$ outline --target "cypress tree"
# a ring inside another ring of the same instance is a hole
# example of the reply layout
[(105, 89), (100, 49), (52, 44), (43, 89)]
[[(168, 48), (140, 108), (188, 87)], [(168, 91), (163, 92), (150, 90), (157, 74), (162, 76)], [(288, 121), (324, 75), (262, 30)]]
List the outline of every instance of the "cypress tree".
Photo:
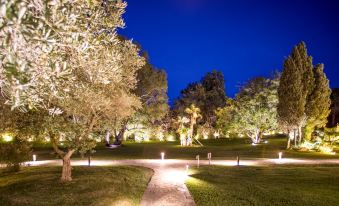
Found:
[[(286, 130), (290, 132), (292, 130), (298, 130), (299, 138), (299, 143), (301, 140), (301, 128), (304, 126), (306, 118), (306, 112), (305, 110), (309, 95), (313, 90), (314, 80), (313, 72), (312, 57), (308, 56), (306, 46), (303, 41), (293, 48), (291, 55), (285, 60), (284, 64), (284, 68), (281, 77), (280, 81), (280, 85), (278, 89), (278, 97), (279, 101), (278, 108), (278, 121), (280, 126)], [(288, 146), (289, 148), (289, 141)]]
[(329, 87), (329, 81), (326, 76), (323, 70), (324, 67), (323, 64), (319, 64), (313, 69), (315, 79), (314, 83), (314, 87), (312, 92), (309, 96), (309, 100), (306, 106), (307, 124), (305, 128), (305, 138), (309, 140), (311, 139), (311, 135), (315, 128), (316, 127), (324, 127), (327, 122), (327, 118), (330, 113), (331, 99), (330, 101), (331, 90)]

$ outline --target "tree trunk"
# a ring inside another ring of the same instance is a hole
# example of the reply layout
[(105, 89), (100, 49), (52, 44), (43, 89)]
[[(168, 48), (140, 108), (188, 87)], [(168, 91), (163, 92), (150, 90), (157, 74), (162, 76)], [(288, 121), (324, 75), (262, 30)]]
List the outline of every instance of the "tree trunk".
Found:
[(72, 170), (70, 157), (67, 157), (67, 154), (63, 159), (63, 163), (62, 172), (61, 181), (66, 182), (72, 181), (71, 170)]
[(302, 141), (302, 134), (301, 127), (298, 127), (298, 134), (299, 138), (298, 143), (300, 145)]
[(187, 146), (192, 146), (193, 136), (194, 130), (193, 132), (194, 126), (194, 120), (191, 120), (190, 131), (190, 137), (188, 138), (191, 138), (190, 141), (187, 142)]
[(114, 145), (121, 145), (123, 140), (124, 134), (126, 130), (126, 124), (124, 125), (123, 126), (119, 132), (119, 134), (115, 136), (115, 140)]
[(76, 150), (70, 150), (62, 157), (63, 161), (63, 164), (61, 180), (63, 182), (67, 182), (72, 181), (71, 170), (72, 170), (71, 163), (71, 159), (70, 159), (72, 155), (75, 151)]
[(290, 132), (288, 129), (288, 136), (287, 134), (288, 139), (287, 144), (287, 149), (290, 149), (291, 143)]
[(106, 137), (105, 135), (106, 144), (110, 144), (110, 134), (109, 130), (106, 130)]
[(257, 143), (260, 143), (261, 140), (263, 135), (262, 131), (259, 131), (257, 141)]

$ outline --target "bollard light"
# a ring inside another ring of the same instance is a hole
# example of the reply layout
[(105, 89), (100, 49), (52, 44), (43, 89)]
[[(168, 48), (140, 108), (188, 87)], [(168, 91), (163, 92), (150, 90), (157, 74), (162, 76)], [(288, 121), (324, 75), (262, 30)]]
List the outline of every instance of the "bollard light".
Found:
[(280, 152), (278, 153), (279, 157), (279, 160), (283, 159), (282, 158), (282, 152)]
[(161, 158), (163, 161), (165, 157), (165, 153), (163, 152), (161, 152)]
[(186, 164), (186, 172), (188, 172), (189, 166), (190, 165)]
[(37, 155), (33, 154), (32, 158), (35, 163), (36, 160), (36, 156)]

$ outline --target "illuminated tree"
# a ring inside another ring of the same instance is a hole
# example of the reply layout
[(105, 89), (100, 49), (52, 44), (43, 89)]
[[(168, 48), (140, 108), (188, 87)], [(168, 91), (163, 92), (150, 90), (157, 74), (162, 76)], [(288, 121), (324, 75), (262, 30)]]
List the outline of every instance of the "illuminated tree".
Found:
[(193, 144), (192, 143), (194, 136), (194, 127), (197, 122), (197, 119), (202, 118), (202, 115), (200, 114), (201, 110), (193, 104), (190, 107), (186, 108), (185, 112), (190, 115), (190, 125), (189, 136), (187, 141), (187, 145), (189, 146)]
[(226, 96), (224, 82), (224, 77), (222, 73), (215, 70), (208, 73), (201, 79), (201, 81), (189, 84), (184, 90), (182, 90), (179, 98), (175, 100), (174, 105), (174, 113), (177, 115), (183, 115), (186, 108), (193, 104), (201, 110), (202, 118), (200, 121), (201, 125), (215, 126), (216, 121), (216, 117), (215, 112), (218, 108), (224, 107), (226, 103)]
[(185, 125), (186, 124), (190, 121), (189, 120), (187, 117), (178, 116), (178, 120), (177, 118), (176, 122), (179, 126), (177, 130), (178, 133), (180, 137), (181, 146), (187, 146), (187, 140), (188, 130)]
[(206, 74), (201, 81), (202, 84), (205, 89), (205, 97), (204, 106), (201, 110), (205, 124), (212, 125), (210, 126), (215, 126), (216, 120), (216, 116), (215, 111), (219, 108), (223, 108), (226, 104), (226, 100), (225, 83), (224, 76), (221, 72), (214, 70), (213, 71)]
[(217, 109), (215, 112), (217, 117), (216, 128), (222, 132), (222, 134), (226, 135), (228, 133), (232, 130), (232, 126), (236, 112), (234, 100), (230, 98), (231, 99), (228, 99), (225, 107)]
[[(17, 1), (5, 1), (1, 2), (0, 36), (2, 40), (0, 50), (1, 59), (0, 76), (0, 87), (12, 108), (27, 111), (33, 108), (48, 111), (49, 115), (45, 120), (46, 124), (46, 132), (50, 137), (55, 150), (63, 160), (62, 181), (71, 181), (71, 173), (70, 158), (74, 152), (88, 150), (94, 146), (93, 138), (94, 132), (100, 131), (109, 125), (108, 122), (122, 122), (131, 115), (140, 105), (139, 98), (131, 92), (136, 86), (136, 71), (145, 63), (138, 53), (139, 49), (130, 41), (119, 39), (116, 34), (116, 29), (125, 25), (121, 17), (127, 4), (121, 1), (87, 1), (83, 0), (61, 1), (46, 1), (38, 0), (25, 2)], [(64, 139), (67, 150), (60, 149), (57, 144)]]
[(115, 132), (116, 139), (115, 144), (121, 144), (122, 139), (126, 129), (127, 129), (128, 125), (138, 125), (142, 126), (144, 130), (155, 131), (160, 131), (163, 124), (163, 120), (168, 113), (169, 109), (168, 103), (167, 88), (168, 87), (167, 80), (167, 76), (165, 71), (155, 68), (150, 63), (148, 57), (145, 52), (143, 55), (147, 61), (145, 65), (141, 69), (137, 71), (137, 81), (136, 88), (132, 91), (136, 96), (140, 98), (141, 103), (141, 107), (137, 110), (136, 110), (135, 114), (123, 122), (122, 126), (118, 127), (119, 132)]
[(217, 110), (218, 120), (217, 122), (219, 127), (225, 132), (229, 132), (237, 134), (244, 134), (251, 138), (253, 143), (259, 143), (264, 132), (268, 132), (277, 129), (277, 114), (276, 109), (278, 101), (277, 96), (278, 79), (254, 78), (247, 83), (241, 90), (234, 100), (229, 100), (225, 108)]
[[(288, 132), (289, 136), (293, 133), (294, 135), (295, 145), (297, 145), (297, 136), (299, 137), (298, 141), (299, 145), (303, 140), (303, 136), (310, 141), (312, 133), (316, 127), (320, 128), (326, 125), (328, 116), (330, 111), (330, 92), (328, 80), (323, 71), (323, 65), (319, 65), (313, 66), (312, 59), (307, 53), (305, 42), (302, 42), (296, 46), (295, 46), (290, 56), (285, 61), (278, 92), (279, 100), (278, 109), (279, 125)], [(290, 144), (289, 142), (291, 138), (288, 139), (288, 149)]]
[[(280, 127), (289, 133), (297, 131), (299, 138), (299, 144), (302, 139), (302, 135), (301, 131), (306, 122), (307, 118), (306, 113), (306, 104), (309, 99), (309, 95), (312, 91), (314, 87), (314, 82), (313, 69), (312, 58), (307, 53), (306, 46), (304, 42), (302, 42), (294, 47), (292, 52), (290, 56), (286, 59), (284, 63), (284, 68), (280, 80), (280, 85), (278, 91), (279, 104), (278, 105), (278, 118)], [(291, 138), (288, 138), (288, 148), (289, 146), (289, 142)], [(296, 136), (294, 135), (295, 143), (296, 141)]]
[(327, 123), (327, 119), (330, 113), (331, 100), (330, 99), (331, 94), (331, 90), (329, 86), (329, 82), (323, 70), (323, 65), (322, 64), (315, 66), (314, 71), (315, 82), (314, 83), (314, 88), (309, 97), (309, 100), (306, 105), (307, 122), (305, 128), (305, 139), (311, 140), (311, 135), (316, 127), (320, 128), (324, 127)]

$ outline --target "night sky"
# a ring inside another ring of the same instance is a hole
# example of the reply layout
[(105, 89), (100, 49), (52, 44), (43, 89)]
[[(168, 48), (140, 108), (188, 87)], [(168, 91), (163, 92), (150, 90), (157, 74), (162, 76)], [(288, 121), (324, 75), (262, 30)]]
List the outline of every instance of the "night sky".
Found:
[(165, 69), (168, 75), (170, 103), (173, 103), (174, 98), (178, 96), (181, 90), (186, 87), (189, 82), (199, 81), (205, 73), (214, 69), (222, 71), (225, 77), (227, 95), (232, 97), (238, 90), (238, 85), (256, 76), (268, 76), (275, 70), (281, 70), (284, 60), (289, 54), (293, 46), (302, 41), (306, 42), (309, 54), (313, 57), (314, 63), (324, 63), (326, 73), (330, 81), (331, 87), (339, 87), (339, 1), (335, 0), (304, 1), (290, 0), (272, 1), (254, 0), (229, 0), (129, 0), (127, 10), (124, 16), (126, 23), (126, 28), (118, 32), (140, 43), (149, 54), (152, 63), (155, 67)]

